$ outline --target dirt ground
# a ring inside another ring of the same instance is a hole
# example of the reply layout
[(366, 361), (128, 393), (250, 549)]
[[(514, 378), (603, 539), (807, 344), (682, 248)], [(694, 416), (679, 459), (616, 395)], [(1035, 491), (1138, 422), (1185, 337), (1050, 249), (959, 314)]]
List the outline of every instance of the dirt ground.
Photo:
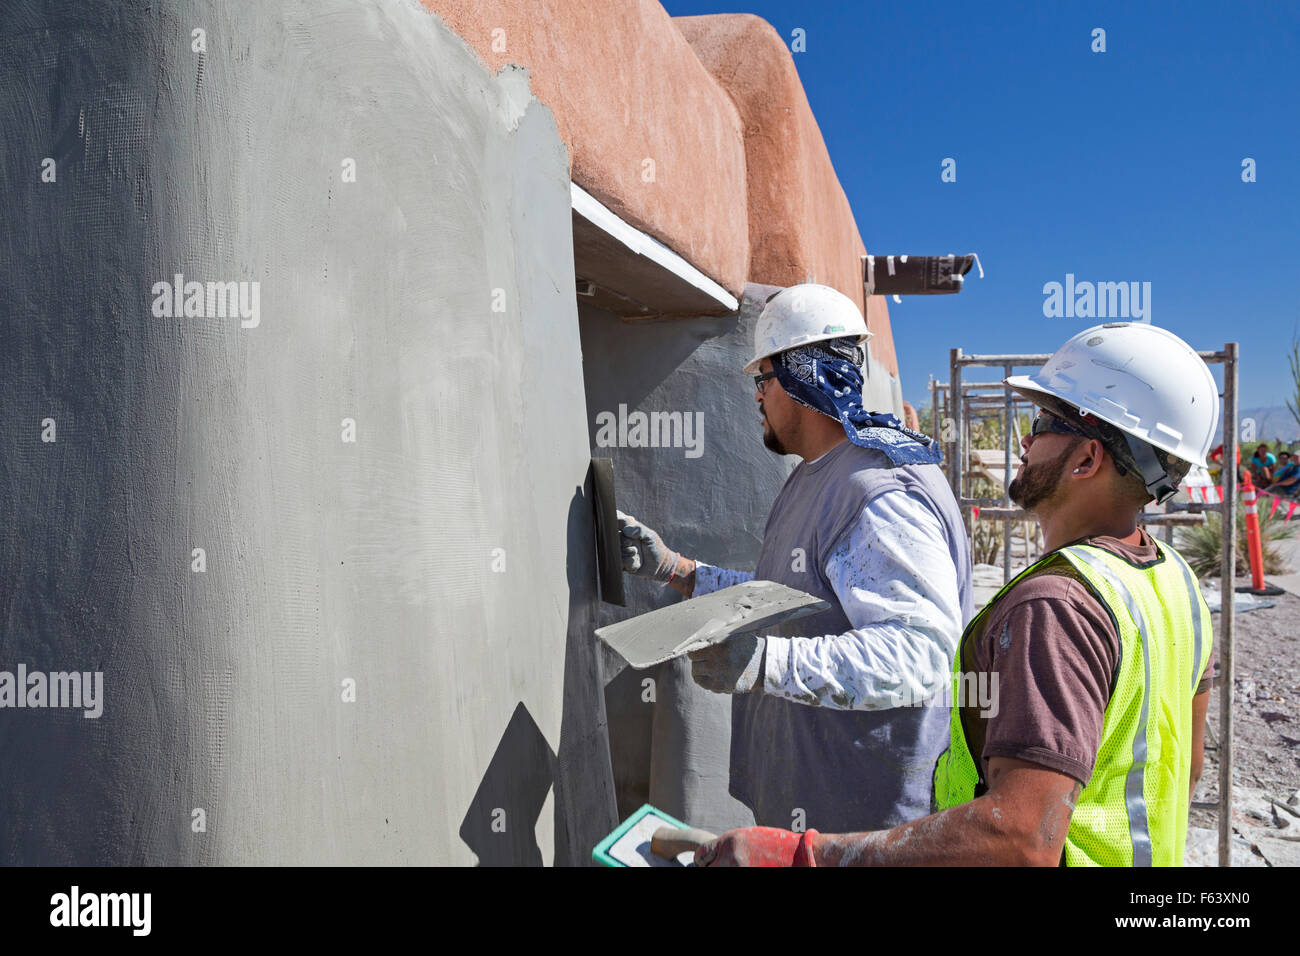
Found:
[[(1268, 804), (1270, 798), (1284, 804), (1300, 787), (1300, 597), (1287, 593), (1265, 599), (1276, 601), (1275, 606), (1234, 615), (1234, 791), (1240, 791), (1234, 814), (1234, 827), (1250, 842), (1263, 833), (1289, 837), (1300, 830), (1300, 819), (1281, 814), (1282, 829), (1278, 828)], [(1213, 690), (1207, 722), (1206, 763), (1193, 803), (1215, 803), (1218, 798), (1218, 765), (1220, 733), (1220, 694), (1224, 688), (1221, 683)], [(1189, 823), (1193, 827), (1217, 828), (1216, 810), (1193, 806)], [(1220, 614), (1214, 613), (1216, 653), (1220, 642)], [(1237, 584), (1248, 584), (1249, 579), (1239, 579)]]

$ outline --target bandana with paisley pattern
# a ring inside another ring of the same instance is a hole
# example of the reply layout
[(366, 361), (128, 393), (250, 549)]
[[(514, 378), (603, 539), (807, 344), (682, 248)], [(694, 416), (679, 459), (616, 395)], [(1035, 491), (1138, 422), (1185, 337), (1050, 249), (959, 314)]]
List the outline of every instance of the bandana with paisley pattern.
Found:
[(939, 443), (930, 437), (907, 428), (891, 413), (866, 412), (862, 404), (863, 376), (858, 363), (845, 356), (853, 353), (857, 346), (850, 339), (816, 343), (791, 349), (773, 356), (773, 369), (782, 387), (796, 402), (840, 421), (850, 442), (861, 447), (881, 450), (896, 465), (939, 463), (943, 459)]

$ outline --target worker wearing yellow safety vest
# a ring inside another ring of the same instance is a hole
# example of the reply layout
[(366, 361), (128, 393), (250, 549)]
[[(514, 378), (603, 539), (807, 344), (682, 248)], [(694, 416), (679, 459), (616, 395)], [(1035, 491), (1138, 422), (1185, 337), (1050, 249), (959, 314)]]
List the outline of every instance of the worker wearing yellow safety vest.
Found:
[(1204, 466), (1219, 417), (1218, 390), (1206, 364), (1185, 342), (1166, 330), (1142, 324), (1113, 323), (1082, 331), (1059, 349), (1036, 375), (1009, 377), (1007, 385), (1039, 406), (1009, 496), (1038, 519), (1048, 554), (1005, 586), (965, 628), (956, 658), (950, 744), (934, 770), (932, 815), (891, 829), (851, 834), (793, 833), (758, 827), (732, 831), (698, 849), (696, 860), (702, 865), (905, 865), (910, 864), (1181, 865), (1191, 792), (1200, 773), (1212, 660), (1212, 621), (1194, 575), (1174, 549), (1149, 537), (1136, 523), (1144, 504), (1171, 498), (1192, 462)]

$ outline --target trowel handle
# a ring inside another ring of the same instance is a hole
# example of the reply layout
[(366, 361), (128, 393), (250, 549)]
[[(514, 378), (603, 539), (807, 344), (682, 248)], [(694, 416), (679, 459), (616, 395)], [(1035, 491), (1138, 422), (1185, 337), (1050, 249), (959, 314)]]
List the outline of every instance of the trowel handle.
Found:
[(692, 828), (684, 829), (668, 826), (657, 829), (651, 838), (651, 852), (664, 859), (674, 859), (683, 852), (692, 852), (702, 844), (716, 839), (716, 835), (700, 829)]

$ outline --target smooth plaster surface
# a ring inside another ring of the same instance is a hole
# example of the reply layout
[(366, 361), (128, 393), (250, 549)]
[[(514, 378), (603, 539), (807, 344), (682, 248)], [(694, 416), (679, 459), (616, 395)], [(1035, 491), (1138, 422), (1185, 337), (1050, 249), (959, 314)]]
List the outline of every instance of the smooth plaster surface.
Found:
[[(0, 471), (0, 668), (102, 670), (106, 701), (101, 719), (56, 709), (0, 710), (0, 864), (580, 863), (616, 822), (593, 615), (595, 584), (584, 393), (572, 267), (568, 157), (551, 113), (532, 98), (522, 69), (491, 76), (463, 41), (412, 0), (286, 0), (274, 3), (12, 0), (0, 31)], [(178, 273), (194, 281), (260, 282), (257, 326), (227, 317), (155, 317), (151, 286)], [(57, 182), (40, 182), (42, 157), (57, 161)], [(57, 421), (57, 442), (41, 441), (43, 419)], [(344, 160), (356, 160), (356, 182), (342, 182)], [(205, 30), (206, 52), (192, 50), (192, 30)]]

